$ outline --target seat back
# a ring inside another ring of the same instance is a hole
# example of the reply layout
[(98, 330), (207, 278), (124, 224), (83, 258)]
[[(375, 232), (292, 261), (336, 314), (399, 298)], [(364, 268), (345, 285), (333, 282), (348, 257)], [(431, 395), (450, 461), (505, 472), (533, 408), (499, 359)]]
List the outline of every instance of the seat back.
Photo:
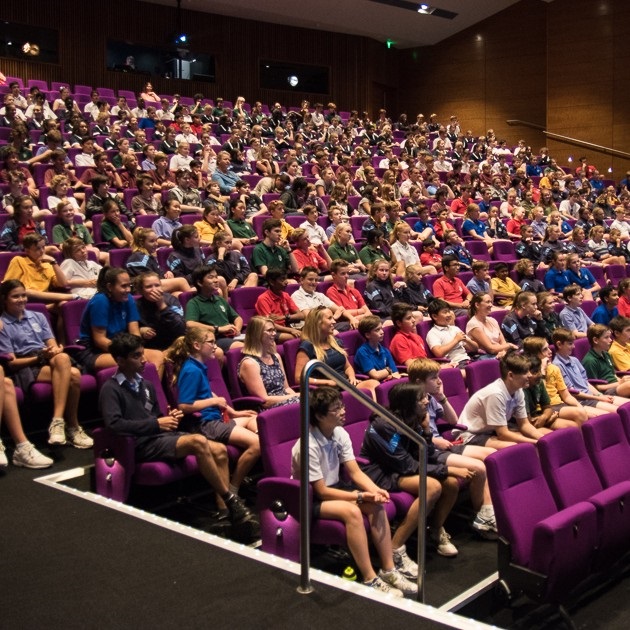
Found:
[(590, 348), (588, 338), (584, 337), (575, 339), (574, 344), (573, 356), (574, 356), (581, 361), (588, 352)]
[(283, 355), (288, 384), (292, 387), (298, 384), (295, 378), (295, 370), (297, 354), (301, 339), (290, 339), (282, 344), (284, 355)]
[(493, 256), (496, 261), (513, 262), (517, 260), (514, 243), (512, 241), (502, 240), (496, 240), (493, 245)]
[(72, 300), (62, 302), (61, 307), (61, 311), (66, 341), (71, 344), (76, 342), (80, 336), (80, 328), (81, 320), (87, 304), (87, 300)]
[(358, 400), (346, 392), (342, 392), (342, 399), (345, 409), (346, 414), (345, 416), (344, 427), (351, 439), (355, 456), (359, 454), (363, 441), (364, 435), (369, 425), (370, 410)]
[[(257, 420), (261, 452), (261, 457), (264, 471), (267, 476), (289, 478), (291, 474), (291, 449), (300, 436), (300, 414), (298, 405), (292, 405), (287, 407), (278, 407), (266, 410), (259, 414)], [(286, 413), (291, 409), (292, 413)]]
[(495, 380), (500, 377), (500, 372), (499, 361), (486, 360), (473, 362), (465, 367), (465, 380), (467, 389), (470, 395), (478, 391)]
[(442, 380), (444, 393), (457, 415), (459, 416), (470, 397), (464, 378), (459, 368), (444, 368), (439, 371), (440, 380)]
[(630, 480), (630, 470), (627, 465), (630, 460), (630, 444), (624, 430), (623, 424), (617, 414), (610, 413), (591, 419), (582, 426), (583, 436), (589, 456), (603, 486), (608, 487), (620, 482)]
[(522, 443), (496, 452), (486, 458), (485, 463), (499, 534), (509, 542), (512, 548), (512, 558), (521, 566), (529, 566), (532, 552), (532, 533), (537, 523), (558, 511), (542, 471), (541, 464), (533, 444)]
[(602, 485), (587, 452), (581, 432), (578, 428), (567, 428), (562, 430), (547, 434), (538, 440), (537, 447), (541, 462), (542, 469), (553, 496), (559, 509), (565, 508), (587, 499), (602, 490)]
[(248, 324), (251, 318), (256, 314), (255, 306), (257, 298), (266, 291), (266, 287), (239, 287), (231, 293), (230, 300), (233, 307), (243, 319), (244, 327)]

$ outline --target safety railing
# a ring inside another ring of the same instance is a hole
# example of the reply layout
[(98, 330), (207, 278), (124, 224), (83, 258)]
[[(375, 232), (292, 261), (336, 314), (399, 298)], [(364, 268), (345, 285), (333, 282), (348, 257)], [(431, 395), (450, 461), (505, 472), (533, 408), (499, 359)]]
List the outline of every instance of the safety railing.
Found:
[(539, 130), (549, 138), (558, 141), (589, 149), (617, 157), (629, 159), (630, 153), (625, 152), (601, 145), (585, 141), (575, 138), (547, 131), (544, 126), (534, 123), (517, 119), (512, 119), (505, 121), (512, 126), (524, 126)]
[(399, 433), (407, 437), (419, 446), (419, 511), (417, 536), (418, 592), (417, 601), (424, 603), (425, 567), (425, 546), (427, 513), (426, 508), (426, 489), (427, 443), (421, 435), (411, 429), (384, 407), (376, 403), (323, 362), (316, 360), (309, 360), (302, 373), (300, 389), (301, 407), (300, 476), (300, 553), (301, 577), (298, 591), (302, 593), (310, 593), (313, 589), (310, 582), (310, 519), (309, 482), (309, 409), (310, 393), (309, 380), (312, 373), (317, 370), (335, 383), (359, 402), (394, 426)]

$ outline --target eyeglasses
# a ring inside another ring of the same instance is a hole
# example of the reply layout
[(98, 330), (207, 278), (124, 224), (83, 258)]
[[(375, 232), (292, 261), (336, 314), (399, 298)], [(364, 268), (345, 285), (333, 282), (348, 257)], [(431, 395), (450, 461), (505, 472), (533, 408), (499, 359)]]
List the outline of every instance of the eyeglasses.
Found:
[(209, 340), (210, 339), (205, 339), (203, 343), (211, 346), (215, 346), (217, 345), (215, 339)]

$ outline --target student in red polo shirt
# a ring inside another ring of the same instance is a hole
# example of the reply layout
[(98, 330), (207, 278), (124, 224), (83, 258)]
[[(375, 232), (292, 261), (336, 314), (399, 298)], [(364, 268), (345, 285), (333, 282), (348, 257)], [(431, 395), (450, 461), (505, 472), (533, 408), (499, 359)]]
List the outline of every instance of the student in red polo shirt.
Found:
[(405, 365), (408, 367), (415, 358), (427, 358), (426, 348), (422, 337), (416, 333), (416, 319), (414, 315), (414, 309), (411, 305), (403, 303), (394, 303), (392, 307), (391, 317), (396, 330), (389, 347), (397, 365)]
[(271, 268), (265, 273), (265, 279), (269, 289), (259, 296), (255, 304), (255, 310), (258, 315), (273, 319), (277, 333), (276, 338), (277, 343), (282, 343), (293, 338), (298, 338), (302, 335), (300, 331), (290, 325), (304, 320), (304, 314), (297, 306), (288, 293), (284, 291), (287, 284), (287, 275), (283, 269)]
[(455, 312), (456, 316), (467, 315), (472, 295), (458, 276), (460, 269), (460, 263), (454, 256), (444, 256), (442, 262), (443, 276), (439, 277), (433, 284), (433, 293), (435, 297), (443, 299)]
[(351, 327), (354, 329), (358, 328), (358, 323), (362, 318), (372, 314), (359, 291), (352, 287), (348, 286), (349, 264), (346, 260), (336, 259), (331, 264), (330, 270), (332, 275), (333, 284), (326, 292), (327, 297), (339, 306), (342, 306), (345, 310), (346, 314), (351, 316), (349, 320)]

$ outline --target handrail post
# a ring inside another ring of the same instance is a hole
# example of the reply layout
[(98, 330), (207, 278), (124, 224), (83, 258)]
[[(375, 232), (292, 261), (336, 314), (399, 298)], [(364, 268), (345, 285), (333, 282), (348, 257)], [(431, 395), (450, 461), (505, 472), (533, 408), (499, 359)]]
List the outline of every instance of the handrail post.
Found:
[(301, 566), (299, 592), (305, 594), (311, 593), (313, 588), (310, 582), (310, 512), (309, 489), (309, 434), (310, 414), (309, 407), (310, 395), (309, 380), (312, 372), (318, 370), (373, 412), (377, 414), (396, 428), (399, 433), (403, 434), (419, 446), (419, 489), (418, 498), (419, 504), (418, 527), (418, 551), (417, 555), (418, 565), (418, 601), (424, 603), (426, 528), (426, 486), (427, 444), (422, 436), (410, 428), (388, 410), (376, 403), (323, 362), (313, 359), (304, 366), (300, 382), (300, 421), (301, 425), (300, 452), (300, 562)]

